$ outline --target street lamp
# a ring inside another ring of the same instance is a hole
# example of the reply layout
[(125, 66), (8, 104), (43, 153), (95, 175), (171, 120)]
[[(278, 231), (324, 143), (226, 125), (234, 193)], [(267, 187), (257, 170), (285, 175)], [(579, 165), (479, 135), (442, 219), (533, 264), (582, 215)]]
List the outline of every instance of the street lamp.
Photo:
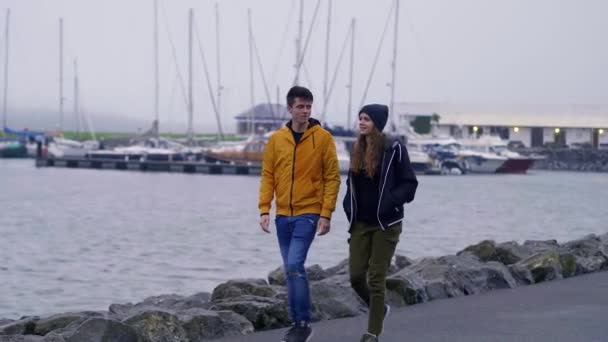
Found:
[(519, 127), (514, 127), (513, 130), (516, 134), (517, 133), (519, 132)]

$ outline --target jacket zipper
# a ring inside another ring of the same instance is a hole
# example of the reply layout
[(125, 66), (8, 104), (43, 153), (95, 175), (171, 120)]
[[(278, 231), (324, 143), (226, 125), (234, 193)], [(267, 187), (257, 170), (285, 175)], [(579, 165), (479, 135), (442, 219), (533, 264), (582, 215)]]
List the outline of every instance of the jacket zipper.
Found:
[[(295, 169), (296, 155), (297, 145), (302, 142), (302, 141), (305, 140), (304, 134), (300, 139), (298, 143), (294, 142), (295, 143), (294, 148), (293, 158), (292, 165), (291, 190), (290, 188), (290, 204), (291, 216), (294, 216), (293, 199), (293, 194), (295, 179)], [(313, 149), (314, 147), (314, 131), (312, 134), (313, 144)]]
[[(380, 189), (380, 195), (378, 203), (377, 215), (378, 223), (379, 223), (382, 230), (383, 230), (387, 229), (383, 226), (379, 216), (381, 203), (383, 194), (385, 188), (389, 170), (393, 160), (395, 154), (394, 150), (389, 161), (389, 163), (386, 169), (386, 172), (384, 176), (384, 182), (380, 182), (382, 183), (382, 187)], [(385, 155), (383, 155), (382, 167), (384, 165)]]
[(294, 216), (293, 199), (293, 194), (295, 179), (295, 168), (296, 156), (297, 142), (294, 146), (293, 158), (292, 165), (292, 172), (291, 183), (290, 198), (290, 202), (291, 216)]
[(351, 203), (351, 207), (350, 224), (351, 228), (354, 222), (355, 206), (356, 204), (354, 199), (355, 194), (353, 193), (355, 192), (354, 185), (351, 172), (349, 170), (349, 179), (351, 191), (350, 201)]

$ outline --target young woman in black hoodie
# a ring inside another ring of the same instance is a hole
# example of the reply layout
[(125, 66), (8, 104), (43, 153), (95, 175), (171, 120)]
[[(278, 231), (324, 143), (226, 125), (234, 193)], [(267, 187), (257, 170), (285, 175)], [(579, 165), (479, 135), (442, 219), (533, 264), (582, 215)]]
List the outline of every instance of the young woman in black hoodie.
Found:
[(391, 139), (382, 133), (388, 119), (388, 107), (380, 104), (371, 104), (363, 107), (359, 113), (359, 135), (351, 157), (351, 164), (347, 182), (347, 192), (343, 202), (344, 209), (350, 223), (349, 230), (349, 269), (351, 285), (358, 295), (369, 306), (368, 331), (361, 337), (361, 342), (376, 342), (383, 329), (383, 323), (391, 308), (385, 302), (385, 279), (401, 233), (404, 208), (404, 204), (411, 202), (414, 198), (418, 183), (415, 175), (411, 167), (406, 147), (398, 139)]

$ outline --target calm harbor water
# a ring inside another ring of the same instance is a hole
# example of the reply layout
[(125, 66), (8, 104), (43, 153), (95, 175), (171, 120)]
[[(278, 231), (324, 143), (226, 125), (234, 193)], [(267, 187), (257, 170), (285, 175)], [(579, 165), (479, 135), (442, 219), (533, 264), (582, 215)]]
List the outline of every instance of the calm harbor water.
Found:
[[(32, 160), (0, 160), (0, 317), (14, 318), (24, 315), (39, 315), (76, 310), (104, 310), (112, 303), (137, 302), (149, 296), (170, 293), (185, 295), (211, 290), (219, 283), (231, 278), (262, 277), (281, 264), (275, 234), (265, 235), (259, 230), (257, 204), (258, 176), (225, 176), (62, 169), (55, 168), (35, 169)], [(421, 176), (418, 195), (414, 203), (406, 207), (406, 221), (398, 252), (414, 258), (455, 253), (470, 244), (486, 239), (500, 241), (553, 238), (562, 241), (578, 238), (590, 233), (608, 233), (607, 174), (544, 172), (535, 171), (527, 175), (447, 176)], [(342, 187), (330, 235), (317, 238), (309, 254), (309, 264), (332, 266), (347, 256), (347, 223), (340, 206), (345, 191)]]

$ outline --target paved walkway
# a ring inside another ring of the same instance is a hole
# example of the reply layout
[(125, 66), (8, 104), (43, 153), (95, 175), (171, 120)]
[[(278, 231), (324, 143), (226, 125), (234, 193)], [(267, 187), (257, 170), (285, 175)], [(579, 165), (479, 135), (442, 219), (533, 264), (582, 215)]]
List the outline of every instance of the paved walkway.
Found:
[[(608, 271), (508, 290), (498, 290), (483, 294), (435, 301), (393, 310), (385, 325), (386, 332), (381, 336), (380, 342), (441, 341), (552, 341), (608, 341)], [(315, 335), (311, 342), (357, 342), (367, 325), (365, 316), (321, 322), (314, 324)], [(234, 338), (228, 338), (217, 340), (224, 342), (269, 342), (280, 341), (285, 329), (280, 329)]]

